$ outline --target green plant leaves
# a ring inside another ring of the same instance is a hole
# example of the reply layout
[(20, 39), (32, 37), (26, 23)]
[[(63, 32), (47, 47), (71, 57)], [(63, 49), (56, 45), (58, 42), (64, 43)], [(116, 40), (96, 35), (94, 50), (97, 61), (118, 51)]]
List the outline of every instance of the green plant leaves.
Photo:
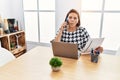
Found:
[(53, 59), (52, 57), (49, 63), (52, 67), (59, 67), (63, 64), (62, 63), (61, 59), (57, 57), (53, 57)]

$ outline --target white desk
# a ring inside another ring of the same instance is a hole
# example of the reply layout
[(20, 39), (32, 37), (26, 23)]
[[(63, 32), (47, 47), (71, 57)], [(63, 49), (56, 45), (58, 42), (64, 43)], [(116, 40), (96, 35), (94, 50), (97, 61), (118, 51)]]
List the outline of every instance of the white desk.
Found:
[(89, 55), (82, 55), (79, 59), (79, 60), (72, 59), (66, 58), (61, 58), (63, 62), (63, 64), (60, 71), (58, 72), (52, 72), (51, 68), (49, 64), (49, 60), (50, 60), (52, 56), (53, 58), (52, 49), (48, 47), (42, 47), (40, 46), (35, 48), (23, 55), (16, 59), (4, 66), (0, 68), (0, 80), (120, 80), (120, 57), (109, 55), (101, 54), (99, 58), (99, 62), (97, 63), (91, 63)]

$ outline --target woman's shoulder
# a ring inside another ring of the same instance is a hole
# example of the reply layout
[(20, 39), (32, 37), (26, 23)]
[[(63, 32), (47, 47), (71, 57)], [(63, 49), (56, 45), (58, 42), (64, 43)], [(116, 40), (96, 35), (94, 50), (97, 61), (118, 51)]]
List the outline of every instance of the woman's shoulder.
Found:
[(84, 27), (80, 27), (82, 26), (78, 27), (78, 30), (86, 30), (86, 28)]

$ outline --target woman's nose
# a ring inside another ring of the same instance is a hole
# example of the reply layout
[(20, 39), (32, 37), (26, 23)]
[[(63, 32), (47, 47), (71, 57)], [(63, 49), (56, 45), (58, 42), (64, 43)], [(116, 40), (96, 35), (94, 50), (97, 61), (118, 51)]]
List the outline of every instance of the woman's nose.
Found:
[(74, 18), (71, 18), (71, 21), (74, 21)]

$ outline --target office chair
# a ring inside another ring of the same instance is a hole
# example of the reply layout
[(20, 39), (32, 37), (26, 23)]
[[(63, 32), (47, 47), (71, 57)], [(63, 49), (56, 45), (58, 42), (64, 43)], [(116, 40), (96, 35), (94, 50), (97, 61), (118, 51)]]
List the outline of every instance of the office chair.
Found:
[(0, 47), (0, 67), (13, 60), (14, 58), (15, 60), (15, 57), (11, 52), (4, 48)]
[(116, 55), (119, 55), (120, 57), (120, 45), (116, 53)]

